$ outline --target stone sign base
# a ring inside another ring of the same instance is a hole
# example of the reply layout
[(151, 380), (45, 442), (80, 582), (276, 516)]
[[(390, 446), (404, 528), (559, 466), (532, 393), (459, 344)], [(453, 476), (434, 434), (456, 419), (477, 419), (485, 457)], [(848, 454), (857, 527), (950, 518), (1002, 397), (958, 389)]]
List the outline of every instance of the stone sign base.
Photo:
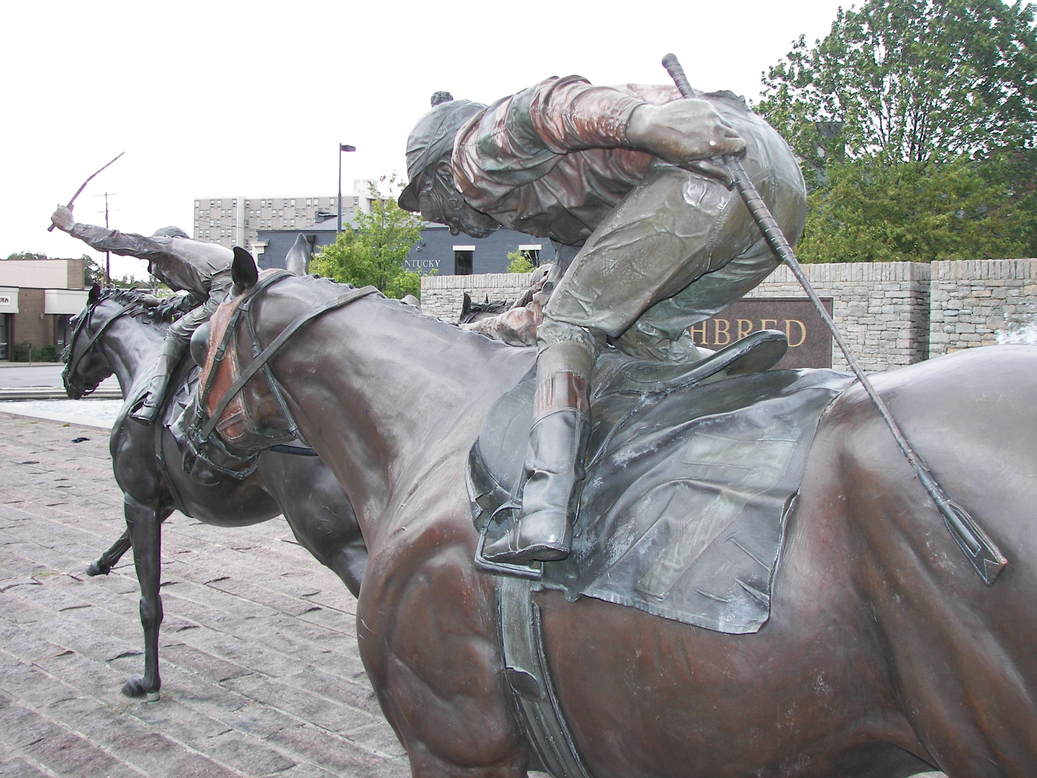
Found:
[[(867, 371), (881, 371), (969, 347), (1037, 339), (1037, 259), (996, 259), (935, 262), (930, 264), (909, 262), (820, 264), (802, 266), (820, 296), (831, 301), (831, 313), (851, 349)], [(468, 292), (474, 301), (516, 299), (529, 284), (528, 274), (487, 274), (460, 276), (427, 276), (422, 278), (422, 309), (433, 316), (456, 322), (461, 309), (463, 292)], [(809, 304), (793, 275), (782, 266), (746, 297), (744, 303), (762, 298), (797, 299)], [(799, 333), (798, 318), (777, 313), (755, 314), (739, 318), (780, 319), (777, 329), (788, 325), (791, 342)], [(843, 357), (830, 341), (830, 365), (838, 369), (849, 368)], [(722, 314), (727, 317), (729, 335), (736, 337), (740, 326), (732, 309)], [(723, 338), (722, 325), (706, 324), (706, 329), (721, 327), (718, 337)]]

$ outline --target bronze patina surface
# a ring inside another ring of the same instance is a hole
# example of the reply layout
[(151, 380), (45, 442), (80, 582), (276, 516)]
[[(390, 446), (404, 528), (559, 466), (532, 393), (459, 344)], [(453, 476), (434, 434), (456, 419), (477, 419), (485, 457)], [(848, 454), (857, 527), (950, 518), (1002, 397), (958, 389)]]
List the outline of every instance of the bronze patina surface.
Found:
[[(175, 401), (167, 407), (164, 423), (147, 427), (127, 418), (132, 400), (128, 400), (112, 430), (110, 446), (115, 476), (123, 493), (127, 532), (89, 568), (90, 575), (106, 574), (132, 544), (141, 597), (140, 615), (145, 635), (145, 675), (129, 679), (122, 689), (126, 695), (158, 698), (160, 684), (158, 653), (162, 606), (160, 593), (161, 549), (161, 523), (176, 509), (203, 522), (229, 527), (248, 526), (283, 514), (297, 539), (316, 559), (334, 571), (355, 596), (359, 591), (367, 554), (349, 501), (331, 471), (316, 457), (266, 453), (259, 457), (251, 474), (240, 477), (208, 468), (192, 469), (183, 449), (168, 427), (180, 409)], [(67, 352), (64, 379), (67, 393), (74, 399), (89, 393), (100, 382), (115, 372), (125, 397), (132, 398), (136, 388), (147, 377), (149, 364), (166, 339), (172, 312), (143, 305), (140, 291), (93, 288), (86, 308), (78, 315)], [(198, 370), (182, 364), (176, 382), (184, 397), (194, 390)]]
[[(1037, 549), (1032, 507), (1037, 501), (1037, 456), (1031, 434), (1037, 427), (1037, 347), (980, 348), (874, 376), (874, 384), (955, 499), (981, 520), (1012, 562), (994, 586), (987, 585), (962, 558), (939, 513), (902, 458), (870, 399), (856, 385), (837, 396), (820, 423), (791, 513), (767, 623), (755, 635), (735, 636), (699, 629), (586, 597), (572, 603), (553, 591), (536, 595), (545, 656), (576, 749), (592, 776), (905, 776), (936, 767), (953, 776), (1031, 775), (1037, 762), (1037, 711), (1028, 690), (1037, 686), (1037, 657), (1032, 649)], [(512, 348), (423, 316), (400, 303), (368, 295), (311, 321), (269, 364), (305, 437), (339, 477), (354, 506), (370, 555), (357, 612), (361, 654), (382, 706), (409, 754), (413, 775), (523, 775), (530, 763), (528, 742), (510, 699), (497, 634), (496, 581), (471, 565), (476, 543), (464, 480), (467, 455), (489, 408), (533, 366), (533, 350)], [(250, 307), (258, 345), (270, 344), (290, 322), (342, 295), (341, 287), (319, 278), (288, 278), (263, 290)], [(242, 392), (271, 432), (290, 426), (268, 397), (268, 381), (252, 381)], [(244, 290), (256, 281), (255, 268), (241, 267), (235, 281)], [(236, 347), (244, 364), (254, 349), (242, 337)], [(417, 398), (409, 389), (417, 382), (430, 390)]]

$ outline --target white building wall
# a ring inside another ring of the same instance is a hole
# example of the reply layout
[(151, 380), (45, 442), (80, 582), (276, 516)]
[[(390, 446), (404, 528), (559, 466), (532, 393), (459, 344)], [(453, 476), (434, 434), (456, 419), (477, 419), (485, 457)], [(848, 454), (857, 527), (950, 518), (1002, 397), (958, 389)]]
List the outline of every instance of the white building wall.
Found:
[(30, 288), (67, 288), (69, 279), (69, 262), (80, 262), (80, 260), (69, 260), (48, 259), (44, 260), (6, 260), (0, 261), (0, 285)]

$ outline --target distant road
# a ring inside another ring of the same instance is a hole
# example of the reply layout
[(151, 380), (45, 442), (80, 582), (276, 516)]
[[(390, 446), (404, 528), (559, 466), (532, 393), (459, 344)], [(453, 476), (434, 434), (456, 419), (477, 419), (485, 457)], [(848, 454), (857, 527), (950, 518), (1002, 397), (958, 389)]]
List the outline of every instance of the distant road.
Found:
[(62, 388), (61, 373), (63, 369), (63, 364), (41, 364), (29, 366), (25, 363), (14, 363), (0, 362), (0, 387), (7, 388), (41, 387)]
[[(0, 362), (0, 400), (45, 399), (62, 399), (66, 397), (61, 376), (64, 366), (60, 363), (47, 363), (31, 365), (23, 363)], [(93, 395), (96, 398), (121, 398), (121, 392), (116, 378), (112, 376), (101, 383)]]

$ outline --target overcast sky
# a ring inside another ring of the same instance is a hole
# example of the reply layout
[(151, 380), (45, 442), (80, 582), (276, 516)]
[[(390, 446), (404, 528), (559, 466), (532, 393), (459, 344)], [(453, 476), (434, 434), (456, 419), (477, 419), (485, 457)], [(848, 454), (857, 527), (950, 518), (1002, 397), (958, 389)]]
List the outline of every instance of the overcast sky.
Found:
[[(732, 0), (717, 3), (644, 0), (620, 6), (604, 2), (373, 2), (229, 2), (222, 0), (168, 2), (55, 0), (9, 5), (0, 37), (3, 118), (0, 151), (0, 258), (21, 250), (75, 258), (90, 249), (61, 231), (45, 232), (55, 203), (66, 201), (85, 178), (121, 150), (126, 155), (94, 180), (75, 203), (76, 220), (103, 225), (104, 192), (110, 192), (110, 226), (147, 235), (162, 226), (177, 225), (192, 233), (193, 199), (215, 197), (300, 197), (336, 194), (338, 142), (353, 144), (358, 151), (343, 156), (344, 192), (352, 192), (352, 180), (403, 171), (406, 137), (434, 91), (445, 89), (460, 97), (487, 103), (550, 76), (577, 73), (596, 83), (667, 83), (660, 59), (669, 50), (678, 54), (693, 85), (703, 90), (726, 88), (756, 100), (762, 72), (782, 58), (801, 33), (811, 42), (826, 34), (841, 3), (836, 0)], [(113, 273), (144, 275), (142, 260), (113, 257)]]

